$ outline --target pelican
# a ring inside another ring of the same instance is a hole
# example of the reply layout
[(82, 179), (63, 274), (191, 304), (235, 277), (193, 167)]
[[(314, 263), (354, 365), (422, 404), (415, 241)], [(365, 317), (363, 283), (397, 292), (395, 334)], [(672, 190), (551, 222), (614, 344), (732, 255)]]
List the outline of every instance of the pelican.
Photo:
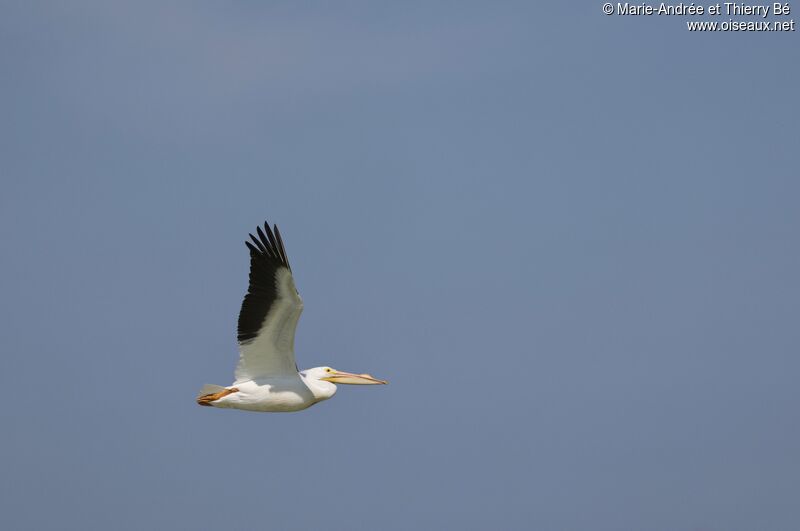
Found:
[(296, 288), (278, 226), (274, 224), (274, 232), (265, 221), (264, 230), (257, 226), (257, 237), (249, 233), (251, 241), (245, 242), (250, 252), (249, 287), (242, 304), (238, 320), (239, 361), (235, 371), (235, 382), (229, 387), (205, 384), (196, 400), (199, 405), (262, 412), (290, 412), (299, 411), (330, 398), (336, 393), (338, 384), (366, 385), (387, 383), (368, 374), (357, 374), (340, 371), (326, 366), (299, 371), (295, 362), (294, 343), (296, 327), (303, 308), (303, 302)]

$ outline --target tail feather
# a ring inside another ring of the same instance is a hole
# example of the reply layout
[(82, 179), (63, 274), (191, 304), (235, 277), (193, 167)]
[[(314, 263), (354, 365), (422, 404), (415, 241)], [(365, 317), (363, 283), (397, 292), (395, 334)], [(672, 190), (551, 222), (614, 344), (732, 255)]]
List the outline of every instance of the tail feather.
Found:
[(198, 398), (211, 394), (215, 394), (220, 392), (226, 390), (226, 387), (221, 386), (212, 384), (205, 384), (201, 389), (197, 397)]

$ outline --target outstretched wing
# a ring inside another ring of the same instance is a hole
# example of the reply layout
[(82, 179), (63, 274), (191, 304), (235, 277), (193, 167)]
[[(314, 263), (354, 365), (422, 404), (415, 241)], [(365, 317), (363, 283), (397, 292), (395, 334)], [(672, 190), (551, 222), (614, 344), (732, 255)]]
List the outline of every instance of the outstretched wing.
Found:
[(245, 242), (250, 251), (249, 289), (243, 301), (238, 320), (238, 337), (240, 357), (235, 373), (236, 383), (259, 378), (292, 374), (296, 376), (297, 368), (294, 356), (294, 341), (296, 326), (303, 308), (303, 303), (296, 289), (280, 233), (276, 225), (272, 231), (265, 221), (264, 231), (257, 227), (257, 237), (250, 233), (252, 242)]

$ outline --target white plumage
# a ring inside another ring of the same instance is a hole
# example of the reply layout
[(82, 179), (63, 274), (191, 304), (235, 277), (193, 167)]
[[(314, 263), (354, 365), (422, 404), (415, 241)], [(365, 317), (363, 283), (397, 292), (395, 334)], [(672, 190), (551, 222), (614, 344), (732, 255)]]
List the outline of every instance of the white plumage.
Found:
[(234, 385), (265, 376), (288, 376), (297, 377), (297, 370), (294, 354), (294, 338), (298, 321), (303, 309), (303, 302), (296, 289), (290, 269), (280, 267), (275, 270), (275, 285), (277, 294), (258, 334), (254, 339), (240, 344), (240, 358), (235, 373), (236, 380)]
[(228, 387), (207, 384), (203, 387), (197, 401), (200, 405), (265, 412), (287, 412), (301, 410), (335, 395), (337, 383), (362, 385), (387, 383), (366, 374), (354, 374), (335, 370), (329, 367), (318, 367), (298, 372), (294, 355), (294, 337), (298, 321), (303, 309), (303, 303), (296, 288), (279, 230), (274, 225), (274, 233), (266, 222), (263, 231), (258, 227), (256, 236), (249, 234), (252, 242), (245, 242), (250, 251), (250, 279), (248, 292), (245, 297), (239, 314), (238, 331), (240, 358), (235, 373), (235, 382)]

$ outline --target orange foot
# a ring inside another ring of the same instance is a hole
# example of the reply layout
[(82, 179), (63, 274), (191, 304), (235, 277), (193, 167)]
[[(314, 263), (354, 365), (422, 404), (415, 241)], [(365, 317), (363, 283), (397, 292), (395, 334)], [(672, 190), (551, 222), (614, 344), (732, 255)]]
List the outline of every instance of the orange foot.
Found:
[(212, 403), (217, 400), (231, 394), (239, 391), (238, 388), (232, 388), (226, 389), (217, 393), (208, 394), (201, 396), (197, 398), (197, 403), (202, 406), (212, 406)]

